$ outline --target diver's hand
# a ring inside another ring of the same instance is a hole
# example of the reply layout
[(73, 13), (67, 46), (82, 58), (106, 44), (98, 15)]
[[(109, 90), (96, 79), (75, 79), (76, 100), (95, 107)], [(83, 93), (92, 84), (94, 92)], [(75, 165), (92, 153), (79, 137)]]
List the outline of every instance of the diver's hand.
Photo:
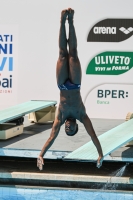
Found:
[(37, 159), (37, 167), (41, 170), (43, 170), (44, 160), (42, 156), (39, 156)]
[(97, 162), (97, 166), (99, 169), (102, 165), (103, 160), (103, 156), (99, 156)]

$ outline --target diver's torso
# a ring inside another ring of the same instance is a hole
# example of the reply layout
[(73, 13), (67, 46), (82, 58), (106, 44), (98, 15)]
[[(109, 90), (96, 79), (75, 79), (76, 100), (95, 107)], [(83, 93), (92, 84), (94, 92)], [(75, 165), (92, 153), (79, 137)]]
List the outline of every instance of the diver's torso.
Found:
[(61, 119), (62, 123), (64, 123), (66, 119), (70, 118), (74, 118), (82, 122), (82, 118), (85, 113), (86, 113), (85, 108), (83, 104), (79, 89), (74, 89), (76, 90), (61, 90), (60, 93), (60, 99), (59, 110), (61, 113)]

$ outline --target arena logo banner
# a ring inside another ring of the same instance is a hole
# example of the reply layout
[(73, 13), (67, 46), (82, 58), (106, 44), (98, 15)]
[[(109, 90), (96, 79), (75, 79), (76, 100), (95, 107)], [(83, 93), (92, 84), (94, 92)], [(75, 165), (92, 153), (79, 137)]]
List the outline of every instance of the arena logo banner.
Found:
[(86, 70), (86, 74), (103, 75), (119, 75), (124, 73), (130, 70), (133, 66), (133, 52), (104, 52), (102, 53), (97, 55), (92, 59), (88, 65)]
[(7, 26), (1, 25), (0, 28), (1, 32), (0, 30), (0, 95), (1, 103), (0, 108), (4, 108), (4, 105), (12, 105), (16, 103), (17, 87), (17, 51), (18, 53), (17, 46), (17, 31), (16, 27), (12, 26)]
[(94, 25), (90, 31), (87, 38), (87, 42), (119, 42), (123, 41), (127, 39), (133, 35), (133, 19), (106, 19), (104, 20), (103, 20)]

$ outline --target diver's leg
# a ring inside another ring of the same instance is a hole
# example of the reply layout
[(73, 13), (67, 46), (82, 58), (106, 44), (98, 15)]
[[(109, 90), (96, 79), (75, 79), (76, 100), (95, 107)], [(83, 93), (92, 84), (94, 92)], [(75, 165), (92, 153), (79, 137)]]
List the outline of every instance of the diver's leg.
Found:
[(68, 10), (68, 15), (69, 31), (69, 38), (68, 42), (69, 46), (69, 77), (72, 82), (73, 83), (77, 84), (81, 84), (81, 68), (80, 63), (77, 52), (77, 40), (75, 30), (73, 23), (73, 21), (74, 9), (73, 11), (70, 7)]
[(61, 13), (61, 17), (59, 37), (59, 57), (57, 63), (56, 72), (57, 84), (59, 85), (64, 84), (65, 81), (69, 78), (69, 74), (68, 69), (69, 71), (68, 62), (68, 58), (67, 43), (66, 32), (65, 25), (66, 19), (68, 15), (68, 11), (67, 10), (63, 10)]

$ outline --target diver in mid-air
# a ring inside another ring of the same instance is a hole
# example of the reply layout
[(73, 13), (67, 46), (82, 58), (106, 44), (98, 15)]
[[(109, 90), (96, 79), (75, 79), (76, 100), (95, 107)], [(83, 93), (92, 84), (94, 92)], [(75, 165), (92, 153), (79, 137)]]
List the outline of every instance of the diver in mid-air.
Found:
[[(101, 146), (99, 141), (96, 135), (91, 122), (88, 116), (80, 94), (81, 80), (81, 68), (77, 52), (77, 40), (75, 30), (73, 23), (74, 10), (70, 8), (61, 12), (61, 21), (59, 37), (59, 58), (57, 62), (56, 72), (57, 82), (58, 86), (60, 90), (60, 103), (58, 108), (58, 112), (54, 122), (50, 136), (44, 145), (37, 160), (37, 165), (41, 171), (44, 164), (44, 160), (43, 157), (46, 152), (51, 146), (58, 135), (61, 127), (65, 122), (65, 131), (67, 135), (71, 136), (75, 135), (78, 131), (78, 124), (76, 123), (76, 119), (80, 121), (84, 126), (86, 130), (90, 136), (93, 142), (97, 149), (99, 156), (97, 162), (97, 167), (101, 167), (103, 159), (103, 155)], [(68, 19), (69, 27), (69, 39), (67, 40), (66, 36), (66, 32), (65, 25), (66, 19)], [(67, 49), (67, 44), (69, 47), (69, 52)]]

